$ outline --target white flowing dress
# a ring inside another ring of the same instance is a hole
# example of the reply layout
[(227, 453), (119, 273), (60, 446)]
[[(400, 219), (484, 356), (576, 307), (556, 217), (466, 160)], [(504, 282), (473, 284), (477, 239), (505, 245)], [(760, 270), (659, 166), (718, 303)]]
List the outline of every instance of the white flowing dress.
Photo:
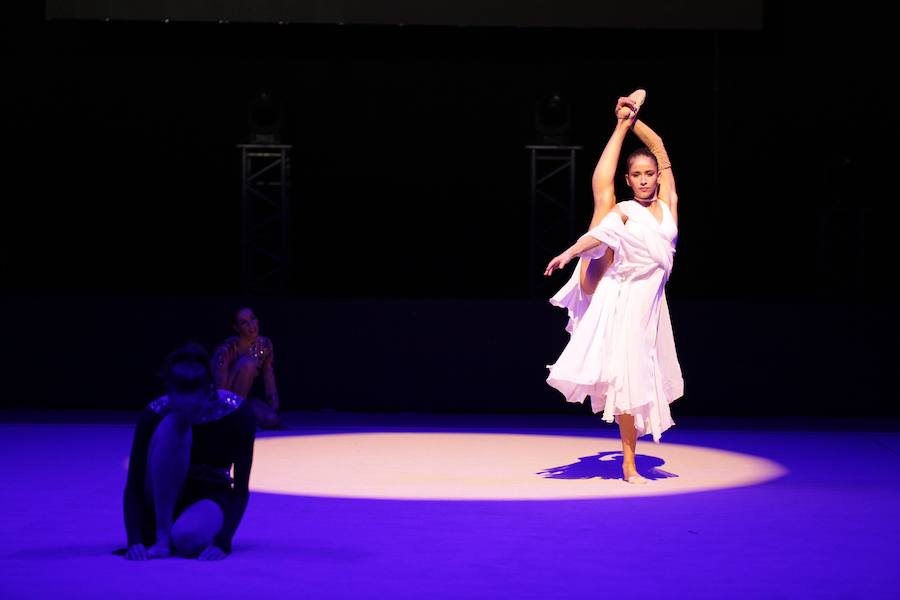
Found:
[(584, 294), (579, 283), (580, 261), (569, 280), (549, 302), (568, 310), (570, 340), (554, 365), (550, 365), (549, 384), (561, 392), (569, 402), (580, 403), (589, 395), (593, 412), (603, 411), (603, 420), (612, 423), (619, 414), (633, 414), (638, 435), (652, 434), (654, 442), (659, 442), (662, 433), (674, 424), (668, 404), (683, 395), (683, 379), (677, 358), (669, 312), (665, 294), (665, 286), (672, 269), (678, 229), (668, 206), (662, 201), (663, 218), (660, 223), (647, 208), (634, 200), (620, 202), (617, 206), (628, 218), (626, 224), (616, 212), (609, 213), (599, 225), (585, 234), (601, 241), (601, 245), (581, 255), (580, 260), (599, 258), (610, 248), (614, 251), (613, 261), (602, 277), (593, 295)]

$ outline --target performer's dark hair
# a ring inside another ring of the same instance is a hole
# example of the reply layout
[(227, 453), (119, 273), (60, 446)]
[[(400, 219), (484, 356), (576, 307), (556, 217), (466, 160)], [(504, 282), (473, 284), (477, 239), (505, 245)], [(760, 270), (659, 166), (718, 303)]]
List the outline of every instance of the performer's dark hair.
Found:
[(171, 352), (166, 359), (163, 369), (162, 376), (168, 392), (185, 393), (194, 393), (206, 391), (213, 385), (213, 376), (209, 355), (203, 346), (196, 342), (192, 342)]
[(238, 314), (244, 310), (248, 310), (255, 315), (253, 309), (248, 306), (241, 306), (232, 313), (232, 324), (237, 326), (238, 322)]
[(630, 169), (632, 164), (635, 159), (641, 156), (647, 157), (651, 159), (656, 166), (657, 170), (659, 169), (658, 161), (655, 155), (646, 147), (640, 147), (631, 153), (628, 157), (626, 162), (628, 171)]

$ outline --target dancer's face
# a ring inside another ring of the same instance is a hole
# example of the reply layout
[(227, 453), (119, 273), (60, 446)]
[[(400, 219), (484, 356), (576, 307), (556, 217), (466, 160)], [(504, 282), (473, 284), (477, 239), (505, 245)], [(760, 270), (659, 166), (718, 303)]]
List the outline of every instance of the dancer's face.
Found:
[(258, 320), (254, 313), (249, 309), (240, 309), (236, 315), (235, 328), (239, 335), (243, 338), (255, 339), (259, 334), (259, 325)]
[(654, 198), (656, 194), (659, 174), (657, 167), (653, 160), (648, 157), (642, 156), (638, 156), (632, 162), (626, 174), (626, 182), (632, 190), (635, 198), (639, 200), (650, 200)]

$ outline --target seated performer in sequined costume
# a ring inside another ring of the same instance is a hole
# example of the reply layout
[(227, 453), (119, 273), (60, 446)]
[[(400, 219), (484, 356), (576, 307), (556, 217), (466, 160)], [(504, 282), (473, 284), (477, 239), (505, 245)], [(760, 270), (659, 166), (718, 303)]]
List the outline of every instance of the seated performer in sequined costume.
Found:
[[(279, 426), (279, 403), (274, 373), (274, 355), (272, 342), (267, 338), (259, 335), (259, 322), (251, 308), (241, 308), (235, 314), (233, 326), (238, 335), (227, 339), (214, 353), (213, 366), (215, 381), (218, 388), (231, 391), (247, 400), (254, 412), (259, 426), (265, 428), (274, 428)], [(252, 385), (261, 373), (265, 392), (265, 401), (249, 397)]]
[(252, 410), (242, 398), (231, 392), (215, 388), (207, 352), (198, 344), (191, 344), (172, 353), (167, 359), (164, 374), (167, 394), (151, 403), (141, 414), (137, 424), (130, 456), (124, 500), (124, 513), (128, 545), (125, 556), (132, 561), (173, 555), (218, 561), (231, 552), (232, 538), (243, 516), (249, 496), (248, 488), (256, 429)]

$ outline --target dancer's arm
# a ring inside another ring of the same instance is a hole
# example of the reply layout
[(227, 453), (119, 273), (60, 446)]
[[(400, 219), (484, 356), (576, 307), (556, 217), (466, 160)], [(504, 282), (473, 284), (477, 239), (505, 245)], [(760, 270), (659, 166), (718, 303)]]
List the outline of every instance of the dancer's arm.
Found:
[(144, 410), (137, 424), (130, 453), (126, 486), (124, 496), (124, 514), (126, 530), (128, 551), (125, 557), (131, 560), (147, 560), (147, 556), (143, 536), (143, 523), (145, 516), (145, 493), (144, 488), (146, 477), (147, 458), (150, 440), (154, 431), (160, 420), (160, 416), (148, 408)]
[[(550, 261), (545, 271), (545, 276), (549, 276), (556, 270), (565, 267), (573, 258), (582, 254), (603, 244), (601, 240), (589, 234), (585, 234), (579, 238), (579, 240), (561, 254)], [(615, 206), (610, 212), (617, 213), (624, 223), (628, 218)]]
[(656, 157), (659, 168), (659, 176), (658, 180), (659, 188), (658, 197), (666, 202), (677, 222), (677, 208), (678, 198), (675, 185), (675, 181), (671, 163), (661, 137), (641, 120), (635, 119), (632, 128), (635, 134)]
[(233, 338), (228, 340), (216, 349), (213, 355), (212, 361), (213, 375), (214, 382), (217, 389), (227, 389), (228, 383), (228, 376), (229, 370), (235, 359), (237, 354)]
[[(238, 428), (240, 433), (235, 443), (237, 450), (237, 455), (234, 461), (233, 480), (233, 492), (229, 502), (225, 509), (223, 526), (214, 538), (212, 546), (219, 549), (225, 554), (230, 554), (232, 547), (232, 539), (245, 512), (249, 497), (249, 481), (252, 464), (256, 425), (253, 411), (242, 407), (237, 409), (243, 413), (237, 417), (242, 419)], [(211, 550), (214, 554), (211, 558), (209, 552), (201, 556), (203, 560), (222, 558), (223, 556)]]

